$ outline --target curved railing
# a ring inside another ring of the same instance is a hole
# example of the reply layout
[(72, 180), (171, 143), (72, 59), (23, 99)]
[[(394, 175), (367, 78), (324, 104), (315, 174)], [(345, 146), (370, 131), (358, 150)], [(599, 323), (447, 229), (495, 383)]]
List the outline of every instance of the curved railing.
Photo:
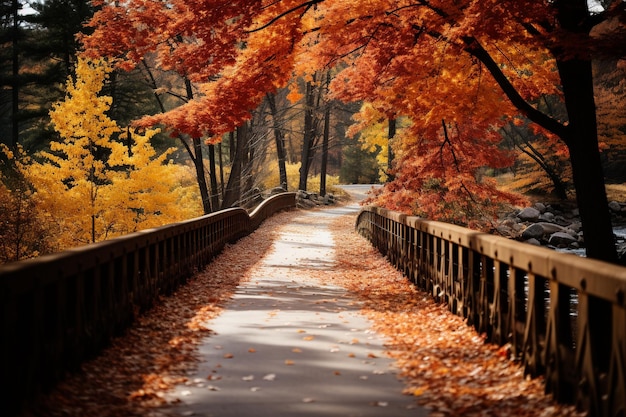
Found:
[(452, 312), (463, 317), (490, 341), (501, 345), (510, 344), (513, 356), (523, 364), (526, 375), (545, 377), (546, 391), (562, 402), (573, 402), (592, 416), (626, 416), (626, 268), (594, 260), (579, 257), (444, 223), (426, 220), (375, 207), (366, 207), (359, 214), (355, 227), (383, 254), (416, 285), (447, 305)]
[(187, 221), (140, 232), (46, 256), (0, 266), (0, 370), (4, 387), (1, 394), (3, 409), (16, 412), (22, 402), (54, 383), (68, 370), (77, 369), (81, 362), (97, 353), (115, 335), (119, 334), (130, 325), (137, 312), (149, 308), (160, 295), (170, 293), (195, 272), (210, 262), (223, 248), (225, 244), (236, 240), (252, 232), (267, 218), (278, 211), (295, 208), (295, 193), (284, 193), (273, 196), (266, 200), (249, 215), (243, 208), (232, 208)]

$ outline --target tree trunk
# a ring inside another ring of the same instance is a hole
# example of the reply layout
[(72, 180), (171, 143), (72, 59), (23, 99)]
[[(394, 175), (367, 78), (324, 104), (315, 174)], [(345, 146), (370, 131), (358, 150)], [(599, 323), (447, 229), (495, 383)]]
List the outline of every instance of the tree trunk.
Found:
[(331, 108), (330, 103), (326, 103), (326, 107), (324, 117), (323, 141), (322, 144), (321, 167), (320, 172), (320, 196), (324, 197), (326, 194), (326, 182), (327, 166), (328, 154), (330, 130), (330, 124)]
[(231, 164), (234, 162), (235, 158), (236, 151), (235, 132), (230, 132), (229, 135), (229, 160)]
[(280, 123), (274, 95), (269, 92), (266, 97), (269, 105), (273, 120), (273, 128), (277, 153), (280, 186), (284, 191), (288, 191), (288, 183), (286, 169), (286, 155), (284, 135), (280, 127), (281, 123)]
[(395, 118), (390, 118), (388, 121), (388, 150), (387, 148), (388, 153), (387, 172), (387, 182), (391, 182), (394, 180), (394, 176), (392, 172), (393, 162), (395, 156), (391, 144), (391, 140), (396, 136), (397, 123)]
[(210, 173), (211, 196), (211, 207), (216, 211), (219, 206), (219, 192), (217, 183), (216, 168), (215, 149), (215, 145), (211, 144), (209, 146), (209, 154), (210, 168), (209, 175)]
[[(231, 136), (231, 147), (234, 146), (234, 158), (231, 163), (231, 170), (222, 203), (222, 209), (230, 208), (237, 204), (241, 198), (241, 181), (242, 167), (245, 159), (246, 159), (248, 131), (246, 122), (243, 125), (237, 128), (236, 142), (234, 139), (234, 135)], [(233, 154), (232, 149), (230, 154)]]
[(223, 199), (225, 191), (224, 178), (224, 173), (223, 156), (223, 152), (222, 145), (221, 141), (218, 145), (218, 156), (219, 160), (220, 176), (220, 194)]
[(19, 72), (19, 47), (18, 43), (19, 35), (19, 10), (20, 6), (18, 0), (12, 0), (12, 6), (13, 24), (11, 37), (12, 41), (12, 76), (11, 80), (12, 98), (12, 106), (11, 121), (12, 125), (11, 130), (11, 144), (14, 149), (17, 148), (19, 141), (19, 125), (18, 121), (19, 105), (19, 89), (20, 85)]
[(315, 136), (314, 115), (314, 88), (311, 82), (307, 82), (305, 96), (305, 108), (303, 140), (301, 158), (301, 162), (299, 182), (299, 190), (307, 191), (307, 181), (313, 155), (313, 149)]
[[(194, 156), (192, 158), (196, 171), (196, 175), (203, 207), (204, 214), (208, 214), (212, 212), (210, 202), (210, 198), (206, 181), (201, 144), (200, 138), (192, 138), (194, 151)], [(187, 99), (192, 100), (193, 98), (193, 91), (191, 81), (184, 77)]]
[[(579, 58), (563, 60), (559, 56), (561, 51), (556, 50), (555, 54), (563, 88), (569, 123), (566, 127), (566, 136), (564, 140), (569, 150), (577, 201), (583, 225), (587, 257), (613, 262), (617, 261), (617, 256), (601, 160), (598, 144), (596, 109), (594, 97), (592, 67), (590, 59)], [(555, 2), (558, 12), (558, 19), (563, 28), (572, 32), (580, 32), (584, 21), (590, 17), (586, 0), (564, 1)]]
[(194, 153), (195, 155), (193, 159), (194, 164), (196, 171), (196, 175), (203, 207), (204, 214), (208, 214), (212, 212), (211, 207), (209, 194), (205, 176), (205, 172), (204, 168), (202, 151), (200, 138), (193, 138)]

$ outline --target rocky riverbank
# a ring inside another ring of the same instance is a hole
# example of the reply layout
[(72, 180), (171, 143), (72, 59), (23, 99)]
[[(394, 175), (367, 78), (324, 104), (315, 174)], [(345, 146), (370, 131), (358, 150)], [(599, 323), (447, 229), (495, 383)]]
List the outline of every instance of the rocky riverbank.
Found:
[[(505, 214), (498, 223), (495, 232), (500, 235), (531, 244), (549, 247), (554, 249), (575, 250), (584, 248), (584, 236), (579, 211), (575, 206), (566, 204), (535, 203), (532, 207), (528, 207)], [(626, 225), (626, 204), (613, 201), (609, 204), (611, 212), (614, 227)], [(616, 236), (616, 241), (620, 255), (626, 252), (626, 243), (623, 237)]]

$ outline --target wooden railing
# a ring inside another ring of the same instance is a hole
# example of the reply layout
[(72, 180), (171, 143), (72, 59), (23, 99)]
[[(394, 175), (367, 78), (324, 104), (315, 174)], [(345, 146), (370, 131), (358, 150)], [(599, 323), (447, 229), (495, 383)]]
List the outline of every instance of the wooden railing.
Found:
[(530, 245), (440, 222), (429, 221), (374, 207), (367, 207), (360, 212), (356, 224), (357, 231), (363, 235), (419, 288), (430, 293), (438, 300), (446, 303), (452, 312), (463, 317), (491, 342), (503, 345), (508, 343), (515, 358), (520, 361), (527, 375), (544, 377), (546, 390), (561, 402), (573, 402), (592, 416), (626, 416), (626, 268)]
[(120, 334), (130, 325), (137, 313), (150, 307), (160, 295), (171, 293), (191, 275), (211, 261), (223, 248), (225, 244), (236, 240), (252, 232), (265, 219), (278, 211), (295, 208), (295, 193), (283, 193), (269, 198), (250, 214), (240, 208), (228, 209), (191, 220), (135, 233), (118, 238), (0, 267), (0, 371), (3, 388), (0, 396), (3, 412), (16, 413), (25, 401), (54, 384), (69, 370), (76, 370), (83, 361), (97, 354), (113, 336)]

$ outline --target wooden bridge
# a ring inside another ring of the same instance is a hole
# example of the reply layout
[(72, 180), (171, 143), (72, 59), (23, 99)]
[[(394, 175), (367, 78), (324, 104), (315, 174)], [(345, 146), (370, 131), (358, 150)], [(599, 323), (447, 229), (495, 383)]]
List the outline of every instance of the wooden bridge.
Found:
[[(496, 344), (509, 344), (529, 376), (545, 376), (546, 388), (558, 401), (573, 402), (593, 416), (626, 416), (626, 268), (564, 254), (443, 223), (428, 221), (373, 207), (366, 207), (358, 215), (356, 228), (419, 288), (427, 291)], [(55, 384), (66, 370), (77, 369), (84, 360), (97, 354), (109, 340), (129, 326), (138, 312), (150, 308), (160, 295), (170, 293), (211, 260), (223, 247), (256, 229), (262, 221), (276, 212), (295, 207), (295, 193), (285, 193), (268, 199), (252, 213), (239, 209), (226, 210), (183, 223), (171, 225), (56, 254), (0, 267), (0, 358), (4, 387), (1, 400), (10, 414), (17, 413), (22, 405), (38, 393)]]

